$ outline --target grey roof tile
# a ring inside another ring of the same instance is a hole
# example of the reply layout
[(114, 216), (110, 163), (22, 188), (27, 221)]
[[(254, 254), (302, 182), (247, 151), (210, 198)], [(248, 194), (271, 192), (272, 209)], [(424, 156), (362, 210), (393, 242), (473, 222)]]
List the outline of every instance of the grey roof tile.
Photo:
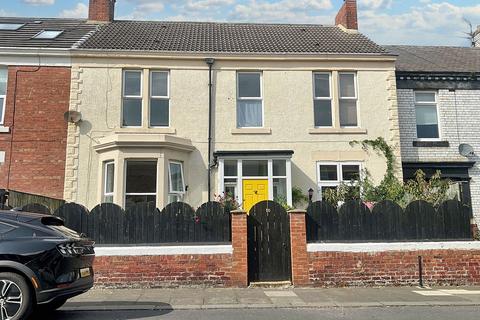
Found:
[(480, 48), (456, 47), (428, 46), (384, 46), (392, 53), (398, 55), (396, 66), (397, 71), (410, 72), (433, 72), (440, 73), (445, 72), (468, 73), (475, 73), (480, 72)]
[[(70, 48), (86, 37), (92, 32), (97, 29), (97, 25), (93, 24), (89, 24), (86, 20), (76, 19), (61, 19), (29, 18), (0, 18), (0, 23), (19, 23), (26, 24), (17, 30), (0, 30), (0, 47), (12, 47), (35, 48)], [(37, 34), (43, 30), (64, 30), (64, 32), (55, 39), (31, 39)]]
[(83, 49), (176, 52), (204, 53), (239, 53), (246, 54), (250, 53), (271, 54), (334, 54), (338, 53), (357, 54), (387, 54), (384, 48), (376, 44), (365, 36), (359, 33), (346, 32), (336, 26), (308, 25), (273, 24), (220, 23), (206, 22), (165, 22), (135, 21), (115, 21), (102, 27), (80, 47)]

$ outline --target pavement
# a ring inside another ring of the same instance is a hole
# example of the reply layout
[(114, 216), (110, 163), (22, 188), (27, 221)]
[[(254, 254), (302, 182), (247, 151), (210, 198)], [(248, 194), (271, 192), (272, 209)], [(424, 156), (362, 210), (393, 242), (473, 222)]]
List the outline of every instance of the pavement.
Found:
[(475, 307), (480, 307), (480, 287), (446, 287), (430, 288), (408, 287), (387, 287), (385, 288), (288, 288), (249, 288), (245, 289), (231, 288), (188, 288), (166, 289), (93, 289), (86, 293), (70, 300), (59, 310), (64, 311), (123, 311), (136, 310), (151, 311), (192, 310), (279, 309), (308, 309), (400, 307), (446, 307), (450, 306)]

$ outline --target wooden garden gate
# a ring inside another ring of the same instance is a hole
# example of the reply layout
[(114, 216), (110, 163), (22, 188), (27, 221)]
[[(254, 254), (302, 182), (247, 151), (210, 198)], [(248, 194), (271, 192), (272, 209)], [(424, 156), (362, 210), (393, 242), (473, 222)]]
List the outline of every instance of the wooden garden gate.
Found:
[(263, 201), (253, 206), (249, 212), (248, 221), (248, 273), (250, 282), (277, 281), (286, 281), (291, 280), (291, 259), (289, 218), (285, 209), (279, 204), (272, 201)]

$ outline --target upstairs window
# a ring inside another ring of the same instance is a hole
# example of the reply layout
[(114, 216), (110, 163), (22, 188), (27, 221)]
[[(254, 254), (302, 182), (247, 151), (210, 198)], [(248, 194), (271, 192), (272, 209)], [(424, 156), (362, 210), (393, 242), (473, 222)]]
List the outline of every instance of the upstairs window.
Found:
[(152, 71), (150, 77), (151, 84), (150, 93), (150, 127), (168, 127), (170, 122), (169, 99), (169, 72), (163, 71)]
[(239, 72), (237, 75), (237, 128), (259, 127), (263, 127), (263, 108), (262, 87), (261, 72)]
[(54, 39), (64, 32), (63, 30), (44, 30), (40, 32), (33, 37), (35, 39)]
[(340, 122), (340, 126), (345, 127), (358, 127), (358, 122), (357, 97), (356, 74), (351, 72), (347, 73), (339, 73), (339, 100)]
[(438, 112), (436, 96), (436, 92), (415, 92), (415, 102), (416, 118), (417, 138), (422, 139), (440, 139), (438, 117)]
[(10, 31), (14, 31), (19, 29), (24, 26), (24, 24), (16, 23), (0, 23), (0, 30)]
[(331, 73), (314, 73), (314, 123), (315, 127), (332, 127), (333, 122), (332, 113), (332, 106), (331, 83)]
[(123, 127), (142, 127), (142, 104), (143, 100), (142, 91), (142, 80), (143, 72), (138, 70), (125, 70), (123, 73), (123, 99), (122, 122)]
[(7, 81), (8, 69), (5, 67), (0, 66), (0, 125), (4, 125), (5, 109), (6, 99)]

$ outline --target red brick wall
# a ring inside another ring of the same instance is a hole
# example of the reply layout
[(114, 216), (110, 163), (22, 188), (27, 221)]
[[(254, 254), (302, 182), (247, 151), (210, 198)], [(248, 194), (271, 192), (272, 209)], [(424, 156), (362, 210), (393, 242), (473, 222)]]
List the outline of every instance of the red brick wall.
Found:
[(114, 17), (115, 0), (89, 0), (89, 20), (103, 22), (109, 22), (113, 21)]
[(232, 245), (233, 249), (232, 272), (232, 284), (239, 287), (244, 287), (248, 286), (248, 255), (247, 232), (247, 217), (246, 212), (240, 210), (238, 211), (232, 211)]
[(337, 25), (343, 25), (345, 28), (358, 30), (357, 4), (355, 0), (344, 0), (344, 4), (343, 5), (337, 14), (335, 21), (336, 26)]
[[(63, 198), (65, 164), (66, 152), (67, 125), (62, 116), (69, 108), (71, 72), (70, 68), (62, 67), (42, 67), (38, 69), (34, 67), (9, 67), (5, 121), (5, 126), (10, 127), (10, 133), (0, 133), (0, 150), (5, 151), (6, 162), (0, 166), (0, 188), (4, 188), (56, 198)], [(12, 159), (10, 171), (10, 184), (7, 186), (10, 155)], [(14, 113), (14, 98), (15, 88), (16, 92), (15, 121), (13, 121)], [(17, 86), (14, 79), (18, 70), (22, 70), (17, 74), (18, 82)]]
[(95, 280), (95, 284), (99, 286), (114, 287), (173, 287), (185, 285), (194, 286), (216, 286), (220, 287), (229, 286), (236, 286), (232, 281), (232, 255), (228, 254), (214, 254), (210, 255), (178, 255), (156, 256), (111, 256), (97, 257), (94, 264)]
[(431, 251), (398, 251), (374, 253), (326, 252), (309, 253), (309, 273), (311, 284), (320, 287), (343, 286), (381, 286), (404, 285), (418, 285), (418, 256), (421, 255), (423, 259), (423, 275), (424, 283), (428, 285), (480, 285), (480, 251), (470, 250), (433, 250)]
[(290, 211), (290, 231), (291, 249), (292, 271), (292, 284), (301, 286), (309, 284), (308, 263), (307, 247), (306, 242), (306, 230), (305, 211)]

